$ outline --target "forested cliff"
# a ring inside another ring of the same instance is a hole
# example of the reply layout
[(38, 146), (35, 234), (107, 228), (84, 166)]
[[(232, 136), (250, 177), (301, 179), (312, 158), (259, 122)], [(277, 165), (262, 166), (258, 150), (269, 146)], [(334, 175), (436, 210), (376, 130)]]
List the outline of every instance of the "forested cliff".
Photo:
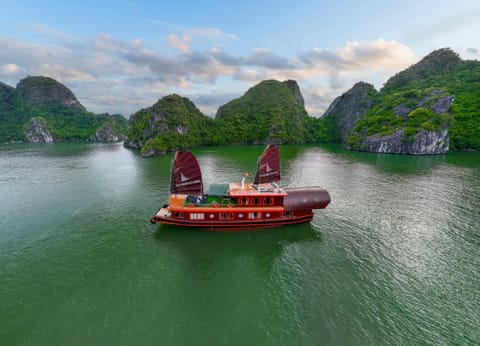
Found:
[[(480, 149), (480, 61), (464, 61), (452, 50), (446, 48), (432, 52), (416, 64), (390, 78), (378, 93), (371, 88), (369, 92), (362, 92), (357, 85), (335, 100), (331, 107), (319, 121), (319, 129), (329, 129), (323, 139), (331, 142), (342, 141), (351, 149), (380, 152), (419, 154), (432, 154), (443, 153), (451, 149)], [(352, 118), (352, 110), (354, 110), (356, 121), (345, 121)]]
[(122, 115), (96, 114), (87, 111), (80, 103), (70, 89), (52, 78), (36, 76), (22, 79), (15, 88), (0, 82), (0, 142), (17, 141), (42, 142), (65, 141), (118, 141), (123, 139), (127, 129), (127, 121)]

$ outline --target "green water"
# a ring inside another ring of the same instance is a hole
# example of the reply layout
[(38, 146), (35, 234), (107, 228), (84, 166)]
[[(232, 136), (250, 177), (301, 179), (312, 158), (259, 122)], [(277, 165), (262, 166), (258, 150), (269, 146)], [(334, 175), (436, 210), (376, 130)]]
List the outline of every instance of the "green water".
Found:
[[(149, 219), (168, 195), (170, 157), (143, 159), (120, 145), (80, 144), (31, 145), (13, 144), (0, 146), (0, 345), (414, 345), (479, 345), (480, 338), (480, 153), (456, 153), (440, 156), (414, 157), (349, 152), (336, 147), (281, 146), (283, 186), (322, 186), (330, 191), (333, 201), (326, 210), (317, 211), (313, 223), (266, 231), (228, 234), (196, 232), (149, 224)], [(264, 149), (260, 146), (203, 148), (194, 150), (202, 167), (205, 183), (239, 181), (247, 171), (253, 174), (257, 158)]]

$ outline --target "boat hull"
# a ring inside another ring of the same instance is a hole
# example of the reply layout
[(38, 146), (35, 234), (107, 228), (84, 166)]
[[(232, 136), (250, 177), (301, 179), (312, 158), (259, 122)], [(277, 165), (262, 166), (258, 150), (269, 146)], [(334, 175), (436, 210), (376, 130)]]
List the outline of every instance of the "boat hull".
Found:
[(310, 222), (314, 216), (313, 212), (305, 212), (300, 215), (282, 217), (266, 219), (244, 220), (230, 220), (226, 221), (214, 220), (196, 220), (178, 219), (167, 216), (167, 211), (161, 209), (151, 220), (152, 223), (158, 223), (183, 227), (188, 227), (204, 231), (217, 231), (221, 232), (238, 231), (243, 231), (276, 228), (283, 226)]

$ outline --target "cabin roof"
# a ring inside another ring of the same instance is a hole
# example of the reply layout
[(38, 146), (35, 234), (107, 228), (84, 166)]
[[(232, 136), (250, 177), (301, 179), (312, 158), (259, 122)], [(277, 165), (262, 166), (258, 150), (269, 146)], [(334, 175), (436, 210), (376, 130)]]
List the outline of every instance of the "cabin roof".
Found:
[(230, 184), (211, 184), (209, 187), (209, 189), (208, 194), (211, 196), (226, 196), (228, 191), (229, 185)]
[(229, 193), (231, 197), (238, 197), (249, 196), (253, 197), (258, 196), (258, 197), (269, 196), (286, 196), (287, 194), (283, 189), (270, 183), (262, 184), (255, 185), (250, 183), (246, 183), (242, 185), (241, 183), (230, 183), (229, 188)]

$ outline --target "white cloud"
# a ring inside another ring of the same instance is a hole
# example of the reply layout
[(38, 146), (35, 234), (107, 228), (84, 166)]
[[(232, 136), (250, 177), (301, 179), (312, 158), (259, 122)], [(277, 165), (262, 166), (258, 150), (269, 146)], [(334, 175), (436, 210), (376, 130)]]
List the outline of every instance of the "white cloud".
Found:
[(14, 77), (20, 74), (21, 72), (21, 70), (18, 65), (14, 64), (5, 64), (1, 66), (1, 75), (7, 77)]
[(347, 43), (346, 47), (337, 50), (338, 55), (345, 61), (349, 62), (353, 66), (358, 66), (362, 68), (377, 69), (398, 69), (406, 67), (413, 63), (416, 59), (415, 55), (410, 48), (396, 41), (386, 41), (383, 39), (377, 39), (379, 40), (368, 42), (359, 42), (355, 41)]
[(223, 31), (213, 28), (190, 28), (185, 30), (185, 33), (190, 36), (197, 36), (215, 38), (234, 39), (238, 39), (237, 35), (221, 32)]
[(191, 46), (195, 41), (205, 39), (238, 39), (235, 35), (226, 33), (214, 28), (189, 28), (184, 30), (183, 28), (181, 37), (175, 34), (171, 34), (166, 37), (166, 41), (169, 45), (177, 50), (182, 53), (187, 53), (191, 51)]
[(337, 91), (320, 87), (306, 83), (302, 88), (303, 93), (305, 101), (305, 107), (310, 115), (315, 117), (319, 117), (326, 111), (328, 107), (335, 97), (339, 96)]
[[(183, 36), (169, 35), (167, 39), (176, 52), (168, 54), (161, 50), (154, 49), (138, 38), (127, 41), (118, 39), (106, 33), (87, 39), (81, 39), (70, 36), (69, 40), (64, 39), (67, 35), (41, 27), (35, 30), (58, 40), (40, 44), (16, 39), (0, 38), (0, 61), (6, 63), (0, 66), (0, 75), (13, 85), (27, 75), (44, 75), (57, 79), (71, 88), (81, 102), (91, 111), (130, 114), (141, 108), (149, 106), (162, 96), (175, 92), (184, 95), (204, 94), (204, 90), (217, 84), (219, 80), (228, 84), (230, 94), (234, 91), (243, 94), (249, 86), (266, 79), (286, 80), (293, 79), (298, 81), (304, 93), (307, 107), (316, 113), (328, 106), (328, 102), (366, 76), (374, 76), (375, 80), (365, 80), (373, 84), (383, 82), (391, 75), (414, 62), (415, 56), (408, 47), (398, 42), (380, 39), (368, 42), (349, 41), (344, 47), (333, 50), (316, 48), (293, 56), (281, 56), (266, 48), (254, 48), (245, 55), (236, 55), (215, 45), (203, 50), (193, 50), (193, 44), (197, 39), (208, 38), (236, 39), (234, 35), (224, 33), (215, 29), (184, 29)], [(214, 98), (215, 102), (203, 105), (210, 112), (222, 104), (220, 98)], [(320, 88), (325, 93), (323, 98), (315, 97), (314, 91)]]
[(466, 49), (466, 52), (471, 55), (475, 55), (474, 56), (479, 54), (479, 50), (476, 48), (470, 47)]
[(257, 66), (275, 70), (280, 69), (295, 69), (297, 68), (293, 62), (287, 59), (274, 54), (271, 50), (263, 48), (254, 48), (248, 56), (243, 59), (243, 64), (251, 66)]
[(73, 36), (67, 34), (63, 32), (53, 29), (50, 27), (46, 25), (42, 24), (36, 24), (32, 26), (33, 33), (34, 32), (41, 35), (45, 37), (49, 37), (53, 39), (59, 39), (66, 40), (73, 39)]
[(61, 65), (57, 64), (41, 64), (36, 66), (31, 69), (32, 74), (48, 76), (60, 81), (68, 80), (75, 81), (91, 82), (96, 80), (96, 78), (90, 74), (83, 72), (79, 70), (67, 68)]
[(299, 56), (300, 60), (312, 69), (316, 70), (320, 73), (328, 72), (332, 69), (337, 69), (341, 71), (354, 71), (363, 69), (382, 70), (388, 69), (389, 70), (401, 69), (413, 63), (416, 59), (415, 55), (410, 48), (396, 41), (385, 41), (383, 38), (378, 40), (365, 42), (352, 41), (347, 43), (345, 47), (339, 48), (334, 51), (326, 49), (315, 48), (308, 52), (304, 53)]
[(191, 37), (186, 35), (185, 35), (181, 38), (180, 38), (173, 34), (172, 34), (166, 37), (166, 39), (167, 43), (172, 47), (183, 53), (187, 53), (191, 50), (190, 49), (189, 45), (191, 41)]

